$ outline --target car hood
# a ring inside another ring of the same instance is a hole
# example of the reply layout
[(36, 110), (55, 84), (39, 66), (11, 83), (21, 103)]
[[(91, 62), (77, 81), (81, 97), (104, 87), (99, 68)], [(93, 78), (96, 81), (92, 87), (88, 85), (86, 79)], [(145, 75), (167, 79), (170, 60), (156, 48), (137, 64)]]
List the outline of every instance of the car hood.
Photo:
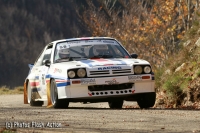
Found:
[(149, 66), (149, 62), (145, 61), (146, 60), (136, 59), (89, 59), (85, 60), (75, 61), (67, 62), (58, 63), (63, 65), (65, 64), (69, 67), (74, 67), (72, 68), (79, 67), (85, 67), (92, 68), (102, 66), (110, 66), (114, 65), (112, 66), (120, 65), (127, 66), (135, 64), (137, 65), (142, 64), (148, 64)]

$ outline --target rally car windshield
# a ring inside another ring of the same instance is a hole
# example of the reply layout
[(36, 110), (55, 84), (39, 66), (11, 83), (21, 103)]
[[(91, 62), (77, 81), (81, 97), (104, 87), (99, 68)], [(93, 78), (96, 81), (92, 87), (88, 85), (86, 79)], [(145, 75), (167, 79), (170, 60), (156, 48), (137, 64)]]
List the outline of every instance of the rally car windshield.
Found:
[(77, 60), (87, 59), (96, 58), (130, 58), (129, 54), (125, 51), (123, 47), (119, 45), (116, 41), (95, 40), (83, 41), (85, 40), (81, 40), (79, 41), (75, 41), (58, 43), (56, 46), (54, 57), (55, 62), (60, 62), (64, 61)]

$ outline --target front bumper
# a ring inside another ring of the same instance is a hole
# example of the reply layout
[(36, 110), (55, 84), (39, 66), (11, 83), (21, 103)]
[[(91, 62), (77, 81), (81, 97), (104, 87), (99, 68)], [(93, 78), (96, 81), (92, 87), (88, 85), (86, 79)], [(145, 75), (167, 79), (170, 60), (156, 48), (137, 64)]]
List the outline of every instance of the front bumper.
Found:
[(124, 95), (130, 95), (138, 93), (155, 92), (154, 85), (154, 75), (148, 74), (144, 74), (142, 75), (132, 75), (122, 76), (94, 78), (71, 79), (69, 81), (69, 85), (64, 88), (66, 89), (61, 92), (61, 87), (60, 89), (59, 98), (82, 98), (86, 97), (90, 98), (94, 97), (98, 98), (103, 97), (117, 96)]
[(93, 85), (113, 85), (127, 83), (143, 82), (150, 81), (154, 81), (154, 75), (148, 74), (144, 74), (142, 75), (134, 75), (120, 76), (112, 77), (90, 78), (73, 79), (70, 79), (70, 84), (71, 86), (84, 85), (88, 86)]

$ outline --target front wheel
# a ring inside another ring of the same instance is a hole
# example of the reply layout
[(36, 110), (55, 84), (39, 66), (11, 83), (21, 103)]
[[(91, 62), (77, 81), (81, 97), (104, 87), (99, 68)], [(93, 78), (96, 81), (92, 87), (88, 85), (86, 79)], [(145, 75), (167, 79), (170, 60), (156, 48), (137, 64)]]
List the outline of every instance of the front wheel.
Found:
[(154, 106), (156, 99), (156, 93), (154, 92), (150, 93), (147, 93), (139, 94), (137, 101), (138, 104), (140, 108), (149, 108)]
[(58, 97), (57, 86), (55, 80), (51, 80), (50, 91), (50, 95), (53, 107), (56, 108), (68, 108), (69, 104), (69, 101), (66, 99), (58, 99)]
[(30, 105), (31, 106), (42, 106), (44, 102), (42, 101), (35, 101), (36, 98), (40, 96), (39, 95), (37, 91), (36, 88), (33, 89), (36, 90), (36, 91), (32, 91), (34, 90), (32, 89), (29, 81), (27, 84), (27, 91), (28, 95), (27, 96), (28, 102)]
[(119, 100), (115, 101), (109, 101), (108, 103), (110, 108), (113, 109), (121, 109), (123, 105), (123, 100)]

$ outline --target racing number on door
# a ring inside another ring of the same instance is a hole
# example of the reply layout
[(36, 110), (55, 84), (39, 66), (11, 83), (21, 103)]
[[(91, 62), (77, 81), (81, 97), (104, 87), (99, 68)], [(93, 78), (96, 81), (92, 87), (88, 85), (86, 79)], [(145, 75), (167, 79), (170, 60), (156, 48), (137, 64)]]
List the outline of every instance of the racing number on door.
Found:
[(42, 83), (44, 86), (45, 84), (45, 74), (42, 74), (42, 79), (41, 77)]

